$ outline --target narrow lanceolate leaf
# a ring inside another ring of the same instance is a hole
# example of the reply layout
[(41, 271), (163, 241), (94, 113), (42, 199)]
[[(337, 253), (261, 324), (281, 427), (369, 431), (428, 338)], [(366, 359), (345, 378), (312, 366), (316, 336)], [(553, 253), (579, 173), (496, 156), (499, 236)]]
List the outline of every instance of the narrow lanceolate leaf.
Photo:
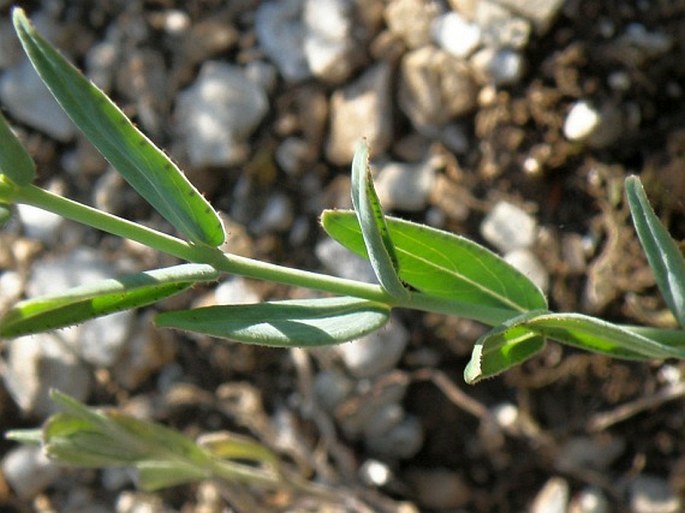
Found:
[(15, 29), (28, 56), (42, 79), (65, 111), (84, 134), (140, 195), (144, 198), (177, 229), (193, 242), (215, 246), (222, 244), (225, 238), (224, 229), (218, 215), (170, 159), (133, 125), (112, 101), (37, 33), (21, 9), (14, 9), (13, 16)]
[(27, 151), (11, 129), (6, 119), (0, 111), (0, 154), (0, 175), (5, 175), (13, 182), (18, 185), (26, 185), (32, 182), (35, 176), (36, 170), (35, 163)]
[[(562, 343), (617, 358), (635, 359), (666, 358), (685, 358), (685, 344), (666, 343), (644, 336), (651, 331), (640, 332), (585, 315), (572, 313), (544, 313), (525, 320), (522, 325), (542, 336), (554, 339)], [(675, 342), (669, 332), (664, 332), (662, 336), (665, 342)], [(655, 333), (657, 339), (659, 334)]]
[(625, 183), (626, 193), (634, 224), (639, 238), (655, 277), (656, 282), (666, 303), (681, 327), (685, 327), (685, 260), (677, 245), (652, 209), (638, 177), (632, 176), (626, 179)]
[(161, 327), (175, 328), (252, 344), (283, 347), (331, 345), (353, 340), (380, 328), (388, 321), (390, 309), (387, 305), (350, 297), (335, 297), (318, 299), (277, 301), (255, 304), (214, 306), (183, 311), (167, 312), (157, 315), (156, 324)]
[(404, 298), (408, 297), (408, 291), (398, 277), (398, 263), (393, 242), (387, 227), (384, 215), (374, 187), (368, 160), (368, 146), (365, 141), (361, 141), (356, 149), (352, 165), (352, 201), (361, 229), (369, 260), (381, 286), (396, 298)]
[(148, 305), (182, 291), (197, 282), (216, 280), (219, 274), (212, 266), (197, 264), (185, 264), (177, 266), (134, 274), (73, 288), (62, 294), (26, 300), (17, 304), (0, 319), (0, 337), (15, 337), (68, 326), (87, 320), (119, 311)]
[(552, 339), (567, 345), (617, 358), (641, 360), (653, 358), (685, 358), (685, 333), (668, 330), (645, 329), (620, 326), (586, 315), (571, 313), (553, 313), (545, 311), (532, 311), (507, 321), (480, 338), (474, 348), (471, 359), (465, 371), (465, 380), (470, 383), (492, 376), (522, 362), (542, 348), (544, 339)]
[(523, 362), (533, 356), (544, 348), (545, 342), (544, 338), (526, 327), (522, 322), (539, 314), (539, 311), (528, 312), (504, 322), (479, 338), (473, 349), (471, 358), (464, 371), (464, 378), (467, 383), (472, 384), (486, 378), (492, 377), (510, 368)]
[[(399, 264), (399, 277), (403, 282), (428, 295), (511, 311), (513, 315), (530, 310), (547, 308), (546, 300), (540, 289), (521, 273), (488, 249), (465, 238), (437, 229), (387, 216), (388, 229), (394, 243)], [(324, 211), (321, 220), (324, 229), (331, 237), (350, 250), (362, 256), (367, 256), (359, 224), (351, 211)]]

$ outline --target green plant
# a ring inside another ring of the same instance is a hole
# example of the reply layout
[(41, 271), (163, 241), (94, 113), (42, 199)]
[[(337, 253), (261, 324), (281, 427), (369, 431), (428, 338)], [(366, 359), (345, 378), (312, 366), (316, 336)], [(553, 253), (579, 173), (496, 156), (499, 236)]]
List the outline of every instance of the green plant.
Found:
[[(641, 360), (685, 357), (685, 332), (612, 323), (579, 313), (556, 313), (549, 310), (544, 294), (526, 277), (489, 250), (464, 237), (384, 215), (376, 195), (368, 162), (368, 147), (361, 142), (352, 163), (352, 211), (326, 210), (320, 218), (324, 231), (343, 246), (368, 259), (380, 284), (371, 284), (280, 266), (220, 251), (226, 237), (218, 214), (160, 149), (147, 139), (102, 92), (85, 78), (36, 32), (19, 8), (13, 14), (14, 27), (30, 60), (54, 96), (83, 133), (139, 194), (185, 238), (174, 237), (59, 196), (33, 185), (36, 165), (0, 115), (0, 214), (7, 218), (14, 203), (29, 204), (177, 257), (189, 263), (136, 274), (73, 289), (60, 295), (21, 301), (0, 318), (0, 337), (10, 337), (56, 329), (119, 310), (145, 306), (182, 291), (199, 282), (216, 280), (223, 272), (317, 290), (333, 296), (316, 299), (273, 301), (256, 304), (216, 306), (157, 314), (156, 326), (192, 331), (246, 343), (284, 347), (335, 344), (355, 339), (384, 326), (393, 308), (406, 308), (466, 317), (493, 327), (476, 342), (464, 375), (469, 384), (496, 375), (540, 352), (548, 339), (614, 357)], [(685, 322), (685, 259), (654, 213), (637, 177), (626, 179), (627, 197), (637, 232), (665, 300), (681, 327)], [(103, 427), (103, 414), (93, 413), (64, 396), (56, 396), (68, 412), (48, 422), (42, 440), (48, 447), (58, 447), (66, 429), (72, 441), (84, 425)], [(51, 451), (59, 459), (78, 464), (102, 464), (86, 445), (73, 452)], [(192, 462), (186, 475), (195, 476), (197, 460), (207, 465), (207, 454)], [(104, 415), (114, 424), (119, 431), (122, 417)], [(150, 428), (126, 421), (139, 434)], [(112, 431), (104, 430), (102, 436), (112, 436)], [(255, 461), (264, 462), (263, 454)]]

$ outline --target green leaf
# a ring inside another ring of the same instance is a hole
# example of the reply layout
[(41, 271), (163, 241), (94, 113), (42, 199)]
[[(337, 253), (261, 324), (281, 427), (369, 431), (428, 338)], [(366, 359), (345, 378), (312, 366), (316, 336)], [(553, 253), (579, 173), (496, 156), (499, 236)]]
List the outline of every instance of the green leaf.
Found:
[[(545, 313), (526, 320), (522, 324), (529, 329), (540, 335), (554, 339), (562, 343), (590, 351), (605, 354), (615, 358), (635, 359), (642, 360), (652, 358), (685, 358), (685, 344), (679, 345), (662, 343), (646, 336), (637, 331), (596, 318), (576, 313)], [(664, 332), (664, 339), (673, 341), (668, 332)], [(650, 330), (642, 333), (649, 334)]]
[(11, 207), (8, 205), (1, 203), (0, 204), (0, 228), (1, 228), (10, 220), (12, 213)]
[(121, 174), (137, 192), (177, 229), (193, 242), (215, 246), (221, 245), (225, 239), (224, 229), (218, 215), (172, 161), (129, 121), (120, 109), (100, 90), (65, 59), (44, 39), (37, 33), (21, 9), (17, 8), (12, 12), (15, 29), (28, 56), (41, 77), (61, 106), (77, 126), (103, 155)]
[(152, 492), (173, 486), (205, 480), (211, 477), (211, 473), (195, 466), (182, 461), (163, 461), (145, 460), (135, 465), (137, 472), (137, 483), (138, 487), (145, 491)]
[(471, 358), (464, 371), (464, 378), (467, 383), (473, 384), (483, 379), (495, 376), (504, 371), (527, 360), (543, 349), (545, 344), (545, 339), (523, 325), (524, 321), (539, 315), (540, 311), (528, 312), (504, 322), (479, 338), (474, 346)]
[(157, 326), (181, 329), (252, 344), (284, 347), (329, 345), (353, 340), (380, 328), (388, 321), (390, 309), (387, 305), (351, 297), (336, 297), (317, 299), (276, 301), (254, 304), (214, 306), (159, 314), (156, 319)]
[(368, 145), (363, 140), (357, 145), (352, 164), (352, 184), (351, 189), (352, 201), (359, 223), (370, 262), (378, 280), (382, 287), (393, 296), (397, 298), (408, 298), (408, 291), (400, 280), (397, 273), (398, 263), (393, 242), (387, 227), (384, 215), (374, 187), (369, 166)]
[[(399, 262), (399, 277), (406, 283), (427, 295), (508, 310), (514, 314), (547, 307), (546, 300), (540, 289), (521, 273), (494, 253), (470, 240), (444, 231), (388, 216), (387, 220), (389, 232), (394, 242)], [(359, 225), (352, 211), (328, 210), (322, 214), (321, 222), (326, 232), (335, 240), (358, 255), (367, 256)]]
[(5, 175), (12, 181), (19, 186), (26, 185), (32, 182), (35, 177), (36, 171), (35, 163), (23, 145), (13, 132), (3, 114), (0, 111), (0, 141), (3, 141), (0, 145), (0, 175)]
[(657, 284), (666, 303), (681, 327), (685, 326), (685, 261), (679, 248), (652, 209), (638, 177), (632, 176), (626, 179), (625, 183), (626, 193), (634, 224), (639, 238), (653, 272)]
[(185, 290), (196, 282), (215, 280), (220, 275), (213, 267), (201, 264), (184, 264), (182, 265), (134, 274), (73, 288), (61, 294), (22, 301), (9, 310), (0, 321), (0, 337), (14, 337), (69, 326), (90, 319), (123, 310), (148, 305)]

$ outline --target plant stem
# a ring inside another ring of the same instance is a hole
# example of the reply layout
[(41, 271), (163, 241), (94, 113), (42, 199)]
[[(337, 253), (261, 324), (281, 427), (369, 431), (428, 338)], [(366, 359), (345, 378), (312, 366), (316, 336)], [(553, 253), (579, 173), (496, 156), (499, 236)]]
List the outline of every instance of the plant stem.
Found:
[(12, 201), (28, 204), (54, 213), (63, 217), (117, 236), (135, 241), (152, 248), (190, 262), (209, 264), (219, 271), (256, 279), (275, 282), (338, 294), (352, 296), (391, 305), (395, 304), (395, 300), (378, 285), (291, 268), (222, 252), (218, 248), (192, 244), (183, 240), (60, 196), (32, 185), (19, 187)]

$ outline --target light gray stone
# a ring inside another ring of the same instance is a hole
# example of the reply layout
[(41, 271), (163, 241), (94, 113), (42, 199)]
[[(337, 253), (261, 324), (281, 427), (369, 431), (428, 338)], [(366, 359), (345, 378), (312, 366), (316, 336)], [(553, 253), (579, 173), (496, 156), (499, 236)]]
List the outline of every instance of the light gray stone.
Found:
[(331, 126), (326, 151), (327, 158), (332, 162), (339, 165), (349, 164), (352, 160), (357, 143), (364, 136), (368, 142), (372, 155), (383, 154), (392, 142), (393, 132), (391, 81), (391, 69), (387, 63), (379, 63), (366, 70), (358, 79), (333, 93), (331, 100)]
[(255, 303), (259, 302), (261, 298), (244, 278), (235, 276), (224, 281), (215, 288), (215, 298), (216, 304), (234, 304)]
[(50, 390), (54, 388), (83, 401), (88, 396), (90, 385), (90, 376), (87, 369), (70, 349), (68, 345), (56, 335), (46, 334), (38, 334), (32, 336), (20, 337), (7, 342), (8, 351), (6, 370), (3, 374), (3, 380), (10, 395), (23, 412), (43, 419), (58, 410), (49, 397)]
[(275, 154), (276, 161), (281, 169), (291, 176), (299, 176), (306, 168), (306, 164), (314, 159), (315, 151), (306, 140), (296, 137), (287, 137), (278, 147)]
[(640, 475), (630, 485), (629, 490), (631, 513), (677, 513), (683, 510), (683, 502), (669, 485), (667, 481), (658, 476), (644, 475)]
[(584, 142), (593, 147), (600, 148), (608, 146), (616, 141), (621, 134), (625, 124), (621, 112), (614, 106), (608, 103), (599, 107), (586, 100), (580, 100), (573, 104), (566, 117), (562, 129), (565, 137), (572, 141)]
[(534, 242), (537, 230), (537, 220), (517, 206), (505, 201), (499, 201), (485, 218), (480, 227), (481, 234), (487, 241), (504, 253), (519, 249), (530, 247)]
[(408, 415), (401, 422), (391, 429), (379, 436), (365, 437), (365, 443), (367, 447), (372, 453), (394, 459), (408, 459), (416, 455), (422, 447), (424, 439), (424, 433), (423, 428), (419, 420), (414, 416)]
[(259, 218), (252, 226), (253, 230), (257, 233), (280, 232), (289, 230), (292, 225), (294, 217), (294, 212), (292, 203), (289, 197), (282, 193), (274, 193), (268, 200), (266, 205)]
[(568, 482), (564, 479), (560, 477), (551, 477), (545, 484), (535, 497), (530, 509), (530, 513), (566, 513), (569, 501), (570, 489)]
[(58, 479), (63, 471), (59, 466), (50, 461), (40, 447), (24, 445), (12, 449), (3, 457), (1, 465), (3, 477), (15, 492), (17, 497), (24, 499), (30, 499), (45, 489)]
[(354, 46), (351, 32), (353, 25), (352, 17), (354, 5), (351, 0), (305, 0), (303, 19), (306, 32), (304, 36), (304, 52), (310, 69), (314, 76), (329, 82), (337, 82), (345, 80), (350, 74), (353, 68), (353, 54)]
[(499, 86), (504, 86), (518, 83), (521, 79), (525, 71), (526, 64), (522, 55), (518, 52), (509, 48), (494, 49), (488, 46), (474, 54), (470, 61), (474, 69), (476, 74), (482, 82)]
[(546, 269), (537, 257), (528, 248), (521, 248), (510, 251), (504, 255), (504, 260), (506, 261), (532, 281), (541, 291), (545, 292), (549, 285), (549, 275)]
[(420, 211), (426, 208), (427, 203), (435, 182), (435, 175), (436, 171), (429, 160), (416, 164), (411, 164), (395, 162), (388, 162), (379, 169), (375, 184), (376, 190), (381, 204), (387, 209), (396, 209), (408, 211)]
[(250, 151), (246, 140), (268, 111), (268, 99), (263, 89), (257, 84), (249, 79), (241, 68), (220, 62), (209, 61), (203, 65), (195, 82), (177, 96), (176, 117), (179, 134), (183, 139), (190, 163), (196, 167), (233, 165), (244, 161)]
[(39, 240), (45, 244), (50, 245), (54, 244), (60, 235), (61, 229), (64, 224), (64, 218), (58, 215), (31, 205), (23, 204), (18, 204), (16, 208), (25, 233), (29, 238)]
[(335, 350), (341, 357), (351, 374), (359, 378), (377, 376), (394, 368), (399, 361), (409, 340), (410, 334), (396, 318), (380, 330), (365, 336), (355, 341), (335, 346)]
[(544, 33), (550, 28), (563, 4), (565, 0), (495, 0), (501, 5), (506, 7), (514, 13), (519, 15), (531, 21), (539, 33)]
[(72, 122), (59, 106), (26, 58), (5, 70), (0, 77), (0, 100), (9, 113), (18, 120), (40, 131), (61, 142), (68, 142), (74, 137), (76, 129)]
[(368, 261), (354, 254), (332, 239), (326, 238), (316, 244), (315, 251), (316, 256), (329, 271), (340, 277), (373, 283), (377, 282), (373, 269)]
[(324, 370), (316, 374), (314, 382), (314, 392), (321, 406), (329, 413), (333, 413), (337, 406), (350, 396), (354, 388), (354, 381), (341, 371), (335, 370)]
[(562, 471), (569, 472), (581, 472), (585, 470), (604, 471), (622, 454), (625, 448), (625, 441), (619, 437), (611, 436), (598, 436), (594, 438), (578, 436), (571, 438), (563, 444), (555, 458), (555, 466)]
[(509, 10), (492, 1), (485, 0), (477, 3), (474, 15), (474, 22), (482, 29), (482, 41), (484, 45), (493, 48), (507, 48), (522, 49), (527, 45), (529, 40), (531, 29), (530, 22), (516, 15)]
[(278, 0), (263, 3), (257, 8), (255, 20), (255, 29), (259, 45), (278, 68), (282, 76), (289, 81), (298, 81), (311, 77), (311, 71), (304, 50), (304, 36), (306, 32), (302, 18), (303, 9), (305, 0)]
[(468, 113), (476, 107), (477, 95), (477, 87), (469, 67), (462, 61), (442, 50), (431, 46), (426, 46), (408, 53), (403, 57), (400, 68), (400, 82), (398, 96), (399, 107), (407, 116), (418, 131), (425, 136), (434, 137), (439, 133), (439, 129), (456, 117)]
[(569, 507), (568, 513), (608, 513), (611, 511), (609, 502), (604, 492), (600, 489), (596, 487), (589, 487), (585, 488), (575, 495)]
[(478, 46), (481, 42), (482, 32), (480, 27), (476, 24), (469, 21), (463, 16), (456, 12), (449, 12), (434, 19), (431, 29), (433, 40), (440, 48), (457, 57), (464, 58), (469, 56)]

